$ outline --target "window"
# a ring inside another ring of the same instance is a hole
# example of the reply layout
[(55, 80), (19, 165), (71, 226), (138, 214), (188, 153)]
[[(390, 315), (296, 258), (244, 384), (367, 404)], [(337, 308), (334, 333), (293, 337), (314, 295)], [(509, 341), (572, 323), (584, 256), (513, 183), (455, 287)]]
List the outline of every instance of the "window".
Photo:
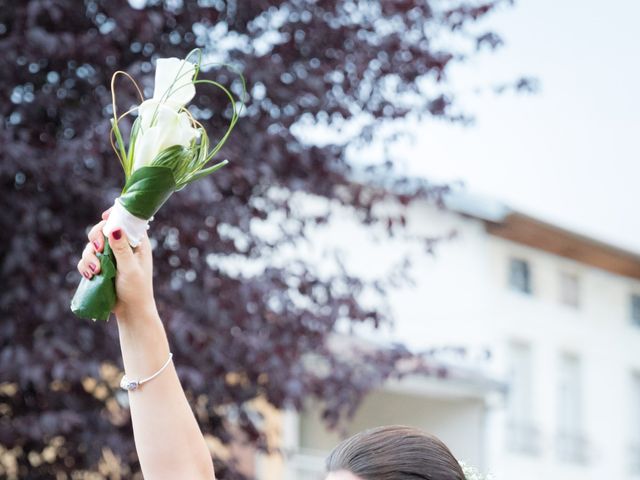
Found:
[(640, 294), (632, 294), (630, 302), (631, 312), (631, 319), (633, 324), (640, 327)]
[(512, 289), (529, 294), (531, 293), (531, 278), (529, 264), (527, 261), (521, 259), (511, 258), (509, 266), (509, 284)]
[(632, 373), (631, 380), (631, 414), (630, 418), (631, 422), (630, 429), (631, 440), (630, 449), (631, 470), (633, 474), (640, 475), (640, 371)]
[(508, 427), (507, 432), (508, 446), (511, 450), (519, 453), (534, 454), (539, 453), (539, 433), (533, 421), (533, 371), (531, 347), (526, 344), (513, 342), (510, 346), (509, 359), (510, 372), (509, 376), (508, 413)]
[(560, 356), (558, 375), (558, 397), (557, 424), (558, 456), (563, 461), (573, 463), (586, 463), (586, 457), (587, 443), (583, 433), (582, 390), (582, 376), (580, 359), (574, 355), (565, 353)]
[(562, 272), (560, 275), (560, 302), (565, 305), (577, 308), (579, 305), (579, 289), (580, 285), (578, 276), (567, 272)]

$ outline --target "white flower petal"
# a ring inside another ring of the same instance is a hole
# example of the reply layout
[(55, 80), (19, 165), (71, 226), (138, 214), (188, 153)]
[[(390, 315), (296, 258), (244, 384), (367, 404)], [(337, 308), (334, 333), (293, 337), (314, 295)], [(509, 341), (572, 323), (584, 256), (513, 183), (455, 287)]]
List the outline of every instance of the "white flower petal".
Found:
[(189, 116), (185, 112), (181, 112), (178, 117), (178, 120), (176, 128), (176, 138), (181, 145), (188, 146), (192, 140), (192, 139), (196, 137), (198, 132), (192, 125)]
[(150, 163), (160, 151), (160, 136), (162, 132), (161, 128), (157, 127), (151, 127), (145, 130), (144, 134), (138, 135), (135, 146), (133, 171), (137, 170), (137, 169)]
[(138, 108), (138, 112), (141, 117), (141, 127), (143, 131), (153, 126), (165, 124), (175, 120), (174, 119), (177, 114), (176, 110), (171, 107), (161, 103), (154, 99), (150, 99), (143, 102)]
[(178, 112), (152, 99), (144, 102), (139, 106), (139, 113), (141, 117), (141, 129), (137, 136), (134, 155), (134, 170), (144, 165), (148, 165), (160, 152), (169, 147), (176, 145), (189, 146), (191, 142), (198, 134), (198, 130), (192, 126), (190, 118), (186, 112)]
[(185, 105), (195, 96), (195, 87), (193, 83), (193, 78), (195, 71), (195, 66), (190, 62), (173, 57), (171, 58), (162, 58), (157, 60), (156, 64), (155, 81), (153, 99), (171, 105), (176, 110)]
[(159, 102), (152, 99), (148, 99), (139, 105), (138, 110), (138, 114), (141, 119), (140, 121), (140, 125), (143, 131), (149, 128), (151, 124), (153, 117), (154, 112), (159, 108)]

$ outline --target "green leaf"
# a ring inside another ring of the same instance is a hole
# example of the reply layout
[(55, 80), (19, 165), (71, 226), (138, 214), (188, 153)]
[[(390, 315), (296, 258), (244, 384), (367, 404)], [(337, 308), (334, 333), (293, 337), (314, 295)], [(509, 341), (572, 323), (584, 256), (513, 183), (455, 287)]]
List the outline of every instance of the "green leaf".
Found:
[(116, 301), (115, 279), (116, 271), (115, 258), (105, 236), (104, 243), (105, 247), (103, 252), (97, 254), (101, 266), (101, 270), (99, 274), (93, 276), (90, 280), (83, 277), (74, 295), (70, 306), (73, 313), (80, 318), (99, 320), (108, 320), (109, 316), (115, 305)]
[(134, 122), (131, 130), (129, 142), (129, 147), (126, 159), (126, 168), (125, 172), (126, 178), (129, 178), (133, 167), (135, 151), (135, 145), (138, 134), (140, 130), (140, 116)]
[(126, 163), (127, 161), (127, 157), (122, 136), (120, 130), (116, 121), (113, 118), (111, 121), (113, 131), (115, 135), (118, 152), (116, 152), (125, 173), (125, 177), (128, 177), (128, 171)]
[(194, 174), (187, 179), (187, 183), (191, 183), (200, 179), (220, 169), (229, 163), (227, 159), (217, 164), (194, 173)]
[(163, 166), (143, 166), (134, 171), (127, 181), (120, 197), (120, 200), (124, 207), (133, 215), (142, 219), (147, 220), (153, 216), (176, 189), (176, 185), (172, 171), (170, 168)]

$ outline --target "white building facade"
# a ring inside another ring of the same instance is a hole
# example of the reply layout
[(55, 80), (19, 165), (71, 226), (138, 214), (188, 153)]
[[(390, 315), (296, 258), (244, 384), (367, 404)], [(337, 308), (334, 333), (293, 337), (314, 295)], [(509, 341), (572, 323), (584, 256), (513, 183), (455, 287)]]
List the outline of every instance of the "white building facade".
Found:
[[(405, 212), (409, 231), (432, 236), (455, 230), (456, 236), (438, 246), (434, 257), (422, 256), (413, 265), (414, 286), (402, 288), (390, 296), (396, 325), (382, 336), (403, 342), (417, 351), (433, 348), (464, 347), (471, 353), (458, 360), (445, 357), (442, 362), (455, 364), (470, 374), (443, 379), (414, 377), (390, 384), (368, 396), (347, 429), (349, 434), (373, 426), (398, 423), (420, 427), (443, 438), (457, 457), (494, 474), (497, 480), (640, 479), (640, 256), (485, 201), (464, 199), (452, 203), (450, 210), (439, 210), (427, 205), (414, 205)], [(305, 480), (323, 478), (324, 459), (340, 437), (325, 430), (313, 406), (304, 414), (283, 413), (281, 435), (284, 458), (279, 461), (262, 457), (256, 465), (259, 479), (279, 478)], [(358, 249), (348, 254), (353, 267), (366, 269), (372, 257), (382, 258), (396, 246), (379, 244), (369, 251), (357, 240)], [(345, 238), (357, 239), (356, 227), (346, 219), (338, 227)], [(474, 352), (490, 351), (488, 359)]]

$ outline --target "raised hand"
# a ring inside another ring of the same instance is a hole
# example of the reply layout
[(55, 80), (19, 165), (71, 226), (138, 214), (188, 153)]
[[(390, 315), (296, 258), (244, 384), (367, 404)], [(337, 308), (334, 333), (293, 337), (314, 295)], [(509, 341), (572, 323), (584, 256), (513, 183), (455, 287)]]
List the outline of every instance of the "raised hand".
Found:
[[(153, 266), (151, 246), (148, 236), (145, 234), (136, 248), (132, 249), (129, 244), (125, 233), (121, 230), (114, 230), (108, 239), (109, 245), (114, 253), (117, 262), (116, 287), (117, 301), (113, 311), (119, 319), (128, 317), (127, 312), (155, 311), (152, 276)], [(101, 272), (101, 264), (97, 254), (103, 252), (105, 239), (102, 230), (111, 209), (102, 213), (102, 220), (92, 227), (88, 235), (88, 242), (83, 251), (82, 256), (77, 266), (79, 272), (88, 279)]]

